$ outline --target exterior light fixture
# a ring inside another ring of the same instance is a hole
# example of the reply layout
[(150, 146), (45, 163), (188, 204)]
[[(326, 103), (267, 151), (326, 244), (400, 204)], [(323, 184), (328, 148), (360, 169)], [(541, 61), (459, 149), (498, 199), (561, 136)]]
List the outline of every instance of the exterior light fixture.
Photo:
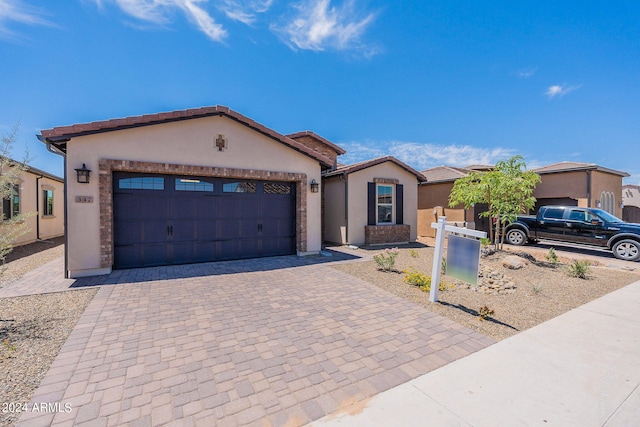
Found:
[(596, 200), (596, 206), (597, 208), (601, 208), (602, 206), (602, 204), (600, 200)]
[(313, 178), (310, 184), (310, 189), (312, 193), (318, 193), (319, 189), (319, 183), (314, 179)]
[(624, 202), (622, 201), (620, 201), (619, 205), (620, 209), (623, 209), (624, 207)]
[(85, 164), (83, 162), (82, 168), (74, 169), (77, 173), (77, 182), (80, 183), (89, 183), (90, 181), (90, 176), (91, 170), (87, 168)]

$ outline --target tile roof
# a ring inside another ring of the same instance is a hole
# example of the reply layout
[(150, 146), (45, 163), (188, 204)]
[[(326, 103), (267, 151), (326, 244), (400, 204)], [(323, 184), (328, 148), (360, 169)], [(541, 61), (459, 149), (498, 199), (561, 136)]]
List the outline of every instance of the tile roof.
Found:
[(454, 181), (458, 179), (466, 176), (471, 171), (464, 168), (460, 168), (445, 166), (440, 166), (434, 168), (428, 169), (421, 172), (427, 179), (427, 183), (443, 182)]
[(539, 174), (576, 171), (587, 170), (595, 170), (622, 176), (625, 177), (630, 176), (628, 173), (607, 168), (605, 168), (593, 163), (573, 162), (564, 161), (532, 170)]
[(213, 116), (225, 116), (317, 160), (325, 167), (331, 167), (333, 163), (330, 159), (298, 142), (263, 125), (227, 107), (218, 105), (213, 106), (142, 115), (73, 125), (56, 127), (43, 130), (38, 138), (45, 143), (49, 143), (62, 152), (66, 152), (66, 145), (70, 139), (87, 135), (171, 122)]
[(326, 139), (311, 131), (306, 131), (296, 132), (296, 133), (285, 135), (288, 137), (295, 140), (303, 137), (308, 136), (326, 145), (334, 151), (339, 155), (345, 154), (347, 152), (340, 147)]
[(340, 165), (335, 169), (327, 172), (323, 175), (327, 177), (343, 174), (348, 174), (362, 170), (385, 162), (391, 162), (411, 173), (415, 175), (418, 180), (422, 182), (427, 180), (424, 175), (392, 156), (386, 156), (348, 165)]

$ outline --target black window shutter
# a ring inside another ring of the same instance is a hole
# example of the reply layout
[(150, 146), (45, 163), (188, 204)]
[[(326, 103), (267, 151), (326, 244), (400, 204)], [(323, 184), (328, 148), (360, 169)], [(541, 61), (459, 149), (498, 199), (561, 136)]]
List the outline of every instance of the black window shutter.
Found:
[(403, 218), (403, 185), (401, 184), (396, 184), (396, 201), (395, 199), (396, 207), (396, 224), (402, 224), (404, 223)]
[(374, 182), (368, 182), (368, 191), (367, 214), (367, 219), (368, 217), (367, 224), (370, 225), (376, 225), (376, 216), (377, 218), (376, 211), (376, 186)]

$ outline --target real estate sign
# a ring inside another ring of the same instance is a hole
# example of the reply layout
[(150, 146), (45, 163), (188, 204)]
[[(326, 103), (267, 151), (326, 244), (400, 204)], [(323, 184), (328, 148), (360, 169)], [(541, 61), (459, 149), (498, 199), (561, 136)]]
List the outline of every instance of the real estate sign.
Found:
[(450, 234), (448, 238), (446, 274), (470, 284), (477, 285), (479, 268), (480, 254), (480, 250), (481, 244), (479, 240)]

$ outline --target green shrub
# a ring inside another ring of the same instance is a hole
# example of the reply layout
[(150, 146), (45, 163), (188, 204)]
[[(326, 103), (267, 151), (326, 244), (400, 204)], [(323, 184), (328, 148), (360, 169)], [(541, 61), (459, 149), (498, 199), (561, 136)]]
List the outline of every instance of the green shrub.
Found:
[(441, 274), (446, 274), (447, 263), (446, 258), (443, 257), (441, 261)]
[(487, 246), (491, 244), (491, 240), (490, 239), (485, 237), (480, 239), (481, 245), (486, 247)]
[(590, 272), (590, 262), (587, 260), (574, 260), (572, 264), (569, 265), (569, 276), (576, 277), (582, 279), (587, 279)]
[(478, 312), (479, 314), (479, 319), (481, 320), (485, 320), (494, 315), (495, 314), (494, 310), (485, 305), (480, 308)]
[[(431, 284), (431, 277), (427, 276), (412, 268), (404, 271), (405, 275), (404, 282), (409, 284), (415, 286), (419, 287), (422, 291), (426, 292), (430, 292)], [(438, 289), (441, 291), (445, 291), (450, 288), (445, 282), (441, 281)]]
[(373, 256), (373, 258), (380, 270), (387, 271), (392, 271), (395, 266), (395, 261), (399, 254), (398, 248), (391, 249), (385, 249), (382, 253)]
[(419, 258), (419, 254), (416, 250), (412, 249), (411, 249), (409, 253), (409, 255), (413, 258)]
[(559, 263), (559, 259), (553, 247), (551, 248), (550, 248), (548, 253), (545, 257), (550, 264), (556, 265)]

